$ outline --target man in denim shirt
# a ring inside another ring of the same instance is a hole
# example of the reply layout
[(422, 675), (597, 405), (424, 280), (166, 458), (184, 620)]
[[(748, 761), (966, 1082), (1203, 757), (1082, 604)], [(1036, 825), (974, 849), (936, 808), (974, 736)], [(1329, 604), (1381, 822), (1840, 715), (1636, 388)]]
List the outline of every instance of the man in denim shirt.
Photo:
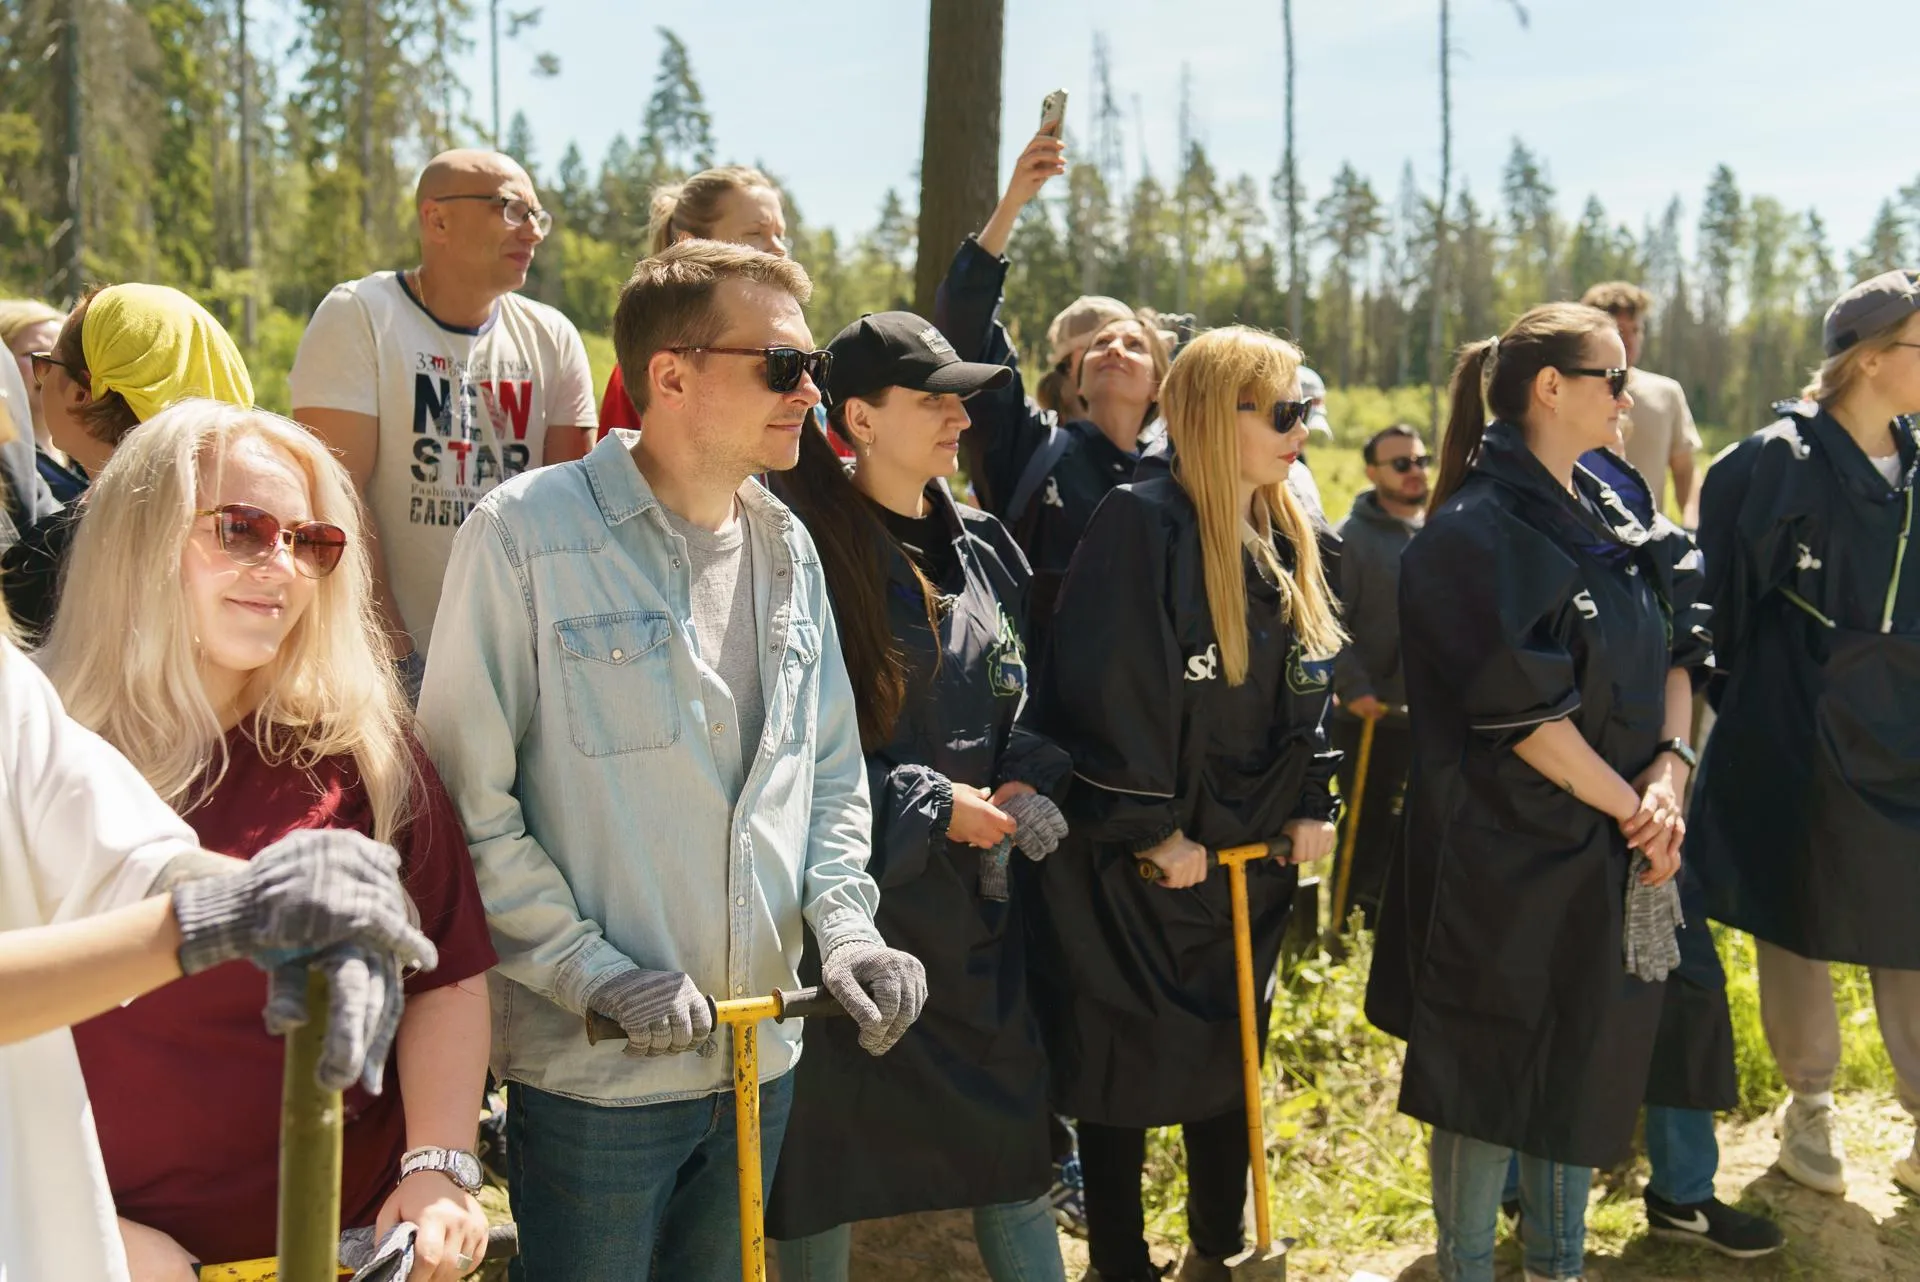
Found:
[[(493, 1071), (511, 1085), (507, 1146), (521, 1249), (516, 1278), (577, 1282), (644, 1276), (728, 1280), (740, 1271), (728, 1059), (716, 1054), (707, 996), (742, 997), (795, 986), (804, 919), (816, 933), (826, 983), (860, 1023), (862, 1045), (879, 1055), (905, 1031), (925, 998), (925, 975), (916, 959), (885, 947), (871, 923), (878, 891), (865, 870), (871, 819), (856, 714), (817, 554), (807, 531), (750, 476), (791, 467), (824, 376), (801, 311), (811, 285), (797, 264), (743, 247), (689, 240), (637, 265), (614, 319), (615, 350), (646, 429), (608, 434), (585, 459), (523, 474), (487, 495), (457, 535), (433, 636), (419, 716), (431, 753), (462, 814), (501, 963), (493, 976)], [(772, 1025), (762, 1041), (764, 1171), (772, 1176), (788, 1108), (800, 1028)], [(588, 1011), (611, 1015), (630, 1035), (626, 1047), (587, 1044), (581, 1019)]]

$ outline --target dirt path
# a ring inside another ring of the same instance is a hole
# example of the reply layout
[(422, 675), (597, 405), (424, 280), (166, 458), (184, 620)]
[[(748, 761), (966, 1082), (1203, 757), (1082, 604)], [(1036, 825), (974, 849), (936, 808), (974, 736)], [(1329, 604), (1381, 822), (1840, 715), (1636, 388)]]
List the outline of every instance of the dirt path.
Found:
[[(1771, 1214), (1784, 1228), (1789, 1244), (1779, 1255), (1756, 1261), (1731, 1261), (1707, 1251), (1660, 1242), (1646, 1235), (1637, 1195), (1598, 1204), (1590, 1216), (1589, 1282), (1766, 1282), (1776, 1279), (1841, 1282), (1887, 1279), (1920, 1282), (1920, 1200), (1906, 1196), (1886, 1175), (1912, 1138), (1911, 1123), (1892, 1100), (1857, 1097), (1843, 1100), (1842, 1132), (1852, 1160), (1853, 1186), (1844, 1200), (1814, 1193), (1769, 1170), (1778, 1147), (1771, 1120), (1721, 1125), (1720, 1198)], [(853, 1282), (986, 1282), (964, 1212), (899, 1218), (860, 1225), (856, 1230)], [(1346, 1282), (1368, 1274), (1394, 1282), (1428, 1282), (1436, 1276), (1430, 1242), (1353, 1257), (1313, 1249), (1311, 1224), (1291, 1228), (1303, 1240), (1292, 1258), (1289, 1277), (1297, 1282)], [(1084, 1243), (1063, 1237), (1070, 1278), (1079, 1279), (1087, 1269)], [(1502, 1246), (1499, 1282), (1517, 1282), (1522, 1276), (1515, 1244)], [(1177, 1259), (1177, 1247), (1169, 1246), (1160, 1258)]]

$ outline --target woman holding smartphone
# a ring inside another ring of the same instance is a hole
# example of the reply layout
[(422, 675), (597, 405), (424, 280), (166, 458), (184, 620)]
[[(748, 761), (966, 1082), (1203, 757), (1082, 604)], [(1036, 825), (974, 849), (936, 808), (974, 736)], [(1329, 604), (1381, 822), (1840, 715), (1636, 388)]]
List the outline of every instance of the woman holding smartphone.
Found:
[[(1228, 879), (1209, 874), (1208, 851), (1286, 836), (1297, 864), (1331, 852), (1334, 761), (1325, 736), (1332, 658), (1343, 641), (1315, 533), (1285, 479), (1306, 437), (1297, 348), (1267, 333), (1235, 326), (1196, 337), (1169, 372), (1164, 392), (1173, 459), (1143, 465), (1144, 477), (1112, 491), (1094, 515), (1060, 592), (1055, 644), (1043, 661), (1027, 723), (1060, 743), (1074, 759), (1076, 780), (1066, 808), (1073, 835), (1040, 869), (1032, 983), (1049, 1047), (1055, 1107), (1079, 1122), (1093, 1276), (1108, 1282), (1155, 1278), (1144, 1236), (1140, 1185), (1147, 1128), (1181, 1124), (1186, 1141), (1191, 1249), (1182, 1278), (1227, 1279), (1226, 1260), (1243, 1249), (1242, 1217), (1248, 1166)], [(1247, 868), (1256, 974), (1273, 971), (1297, 874), (1293, 865), (1267, 861)], [(1142, 879), (1143, 860), (1160, 880)]]
[(1672, 878), (1679, 866), (1693, 671), (1708, 660), (1709, 639), (1689, 613), (1675, 619), (1673, 526), (1645, 527), (1618, 495), (1578, 463), (1586, 451), (1618, 444), (1627, 373), (1624, 348), (1610, 317), (1594, 308), (1558, 303), (1527, 312), (1503, 335), (1463, 348), (1428, 523), (1404, 554), (1400, 614), (1414, 745), (1405, 843), (1388, 881), (1368, 995), (1368, 1017), (1408, 1043), (1399, 1108), (1433, 1126), (1430, 1158), (1442, 1280), (1491, 1282), (1495, 1225), (1511, 1154), (1520, 1153), (1521, 1222), (1528, 1278), (1579, 1278), (1590, 1171), (1626, 1151), (1647, 1083), (1665, 986), (1630, 974), (1625, 905), (1631, 879), (1650, 889)]

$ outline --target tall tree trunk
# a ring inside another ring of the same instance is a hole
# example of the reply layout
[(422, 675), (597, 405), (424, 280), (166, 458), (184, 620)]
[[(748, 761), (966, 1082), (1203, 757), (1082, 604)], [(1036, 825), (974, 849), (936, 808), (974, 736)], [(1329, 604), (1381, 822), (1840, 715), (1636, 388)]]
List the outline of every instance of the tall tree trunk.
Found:
[(252, 138), (252, 75), (248, 31), (247, 0), (236, 0), (239, 66), (239, 160), (241, 244), (240, 265), (246, 282), (243, 306), (243, 342), (249, 351), (253, 351), (257, 334), (257, 285), (253, 278), (255, 263), (254, 227), (255, 221)]
[(1299, 224), (1297, 152), (1295, 146), (1295, 56), (1293, 35), (1292, 0), (1282, 0), (1282, 11), (1285, 54), (1285, 146), (1284, 179), (1286, 184), (1285, 205), (1288, 224), (1288, 333), (1297, 344), (1301, 339), (1304, 317), (1304, 279), (1302, 269)]
[(1438, 447), (1440, 381), (1443, 376), (1443, 328), (1448, 258), (1447, 214), (1451, 176), (1450, 15), (1449, 0), (1440, 0), (1440, 74), (1442, 141), (1440, 190), (1435, 216), (1432, 277), (1431, 282), (1432, 298), (1428, 342), (1429, 429)]
[(961, 240), (984, 223), (996, 205), (1004, 33), (1004, 0), (931, 0), (914, 294), (916, 311), (930, 316), (934, 295)]
[(63, 28), (61, 73), (65, 91), (65, 175), (64, 242), (61, 255), (62, 296), (68, 303), (78, 299), (85, 289), (84, 249), (85, 237), (85, 214), (83, 156), (84, 127), (82, 82), (83, 66), (83, 0), (67, 0)]
[(499, 0), (490, 0), (489, 7), (491, 66), (491, 146), (497, 151), (501, 145), (502, 135), (500, 105), (500, 57)]
[(361, 0), (362, 80), (359, 102), (359, 138), (360, 198), (363, 255), (367, 257), (367, 265), (372, 265), (373, 256), (385, 250), (377, 239), (374, 217), (374, 148), (373, 109), (377, 80), (376, 71), (375, 0)]
[(1175, 311), (1189, 313), (1190, 227), (1190, 185), (1188, 181), (1191, 165), (1191, 83), (1190, 66), (1183, 64), (1181, 78), (1178, 153), (1174, 174), (1178, 213)]

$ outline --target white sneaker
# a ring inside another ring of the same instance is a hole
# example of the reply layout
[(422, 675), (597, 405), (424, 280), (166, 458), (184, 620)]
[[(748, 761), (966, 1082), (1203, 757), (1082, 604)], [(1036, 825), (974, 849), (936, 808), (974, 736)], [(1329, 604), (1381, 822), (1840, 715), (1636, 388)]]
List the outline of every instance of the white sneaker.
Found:
[(1778, 1164), (1782, 1171), (1797, 1182), (1814, 1190), (1834, 1195), (1843, 1195), (1847, 1189), (1846, 1158), (1842, 1141), (1836, 1132), (1837, 1110), (1832, 1106), (1817, 1106), (1794, 1095), (1783, 1109), (1778, 1127), (1781, 1141)]
[(1910, 1194), (1920, 1198), (1920, 1133), (1917, 1133), (1912, 1150), (1895, 1164), (1892, 1173), (1894, 1181)]

